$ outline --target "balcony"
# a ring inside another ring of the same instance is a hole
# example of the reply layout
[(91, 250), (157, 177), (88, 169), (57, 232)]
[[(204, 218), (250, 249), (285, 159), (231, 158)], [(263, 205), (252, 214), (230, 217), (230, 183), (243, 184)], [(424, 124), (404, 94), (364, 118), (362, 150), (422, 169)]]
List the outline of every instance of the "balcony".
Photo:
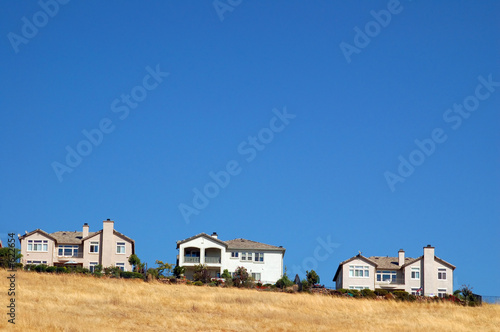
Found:
[(397, 285), (404, 285), (405, 283), (405, 282), (404, 278), (394, 278), (390, 279), (381, 281), (377, 280), (375, 283), (377, 286), (384, 287), (384, 286), (389, 287), (394, 287)]
[(184, 257), (184, 262), (187, 263), (200, 263), (200, 257)]
[(221, 257), (205, 257), (205, 263), (210, 264), (220, 264), (221, 262)]

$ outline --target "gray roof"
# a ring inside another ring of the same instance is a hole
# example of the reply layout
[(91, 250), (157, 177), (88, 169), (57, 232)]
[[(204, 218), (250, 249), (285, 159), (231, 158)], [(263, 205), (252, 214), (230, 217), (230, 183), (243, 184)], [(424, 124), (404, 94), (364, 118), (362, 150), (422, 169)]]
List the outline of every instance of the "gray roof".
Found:
[[(384, 269), (399, 270), (403, 266), (399, 266), (398, 262), (399, 258), (398, 257), (376, 256), (372, 256), (368, 258), (377, 264), (377, 270)], [(403, 265), (410, 264), (417, 260), (417, 259), (412, 258), (408, 257), (405, 257), (405, 261)]]
[(227, 241), (223, 241), (219, 239), (205, 233), (200, 233), (198, 234), (183, 240), (177, 241), (177, 249), (183, 243), (190, 241), (196, 238), (201, 236), (206, 237), (227, 247), (227, 249), (259, 250), (269, 250), (280, 251), (285, 252), (285, 248), (281, 247), (274, 246), (258, 242), (244, 239), (240, 238)]
[(262, 250), (270, 250), (285, 251), (284, 247), (279, 247), (262, 243), (244, 239), (243, 238), (239, 238), (231, 240), (227, 241), (223, 241), (228, 245), (228, 249), (241, 249)]
[[(75, 231), (71, 232), (67, 231), (59, 231), (50, 234), (52, 237), (56, 239), (57, 243), (62, 244), (81, 244), (82, 242), (82, 237), (83, 233), (81, 232)], [(96, 233), (94, 232), (89, 232), (89, 236), (93, 235)]]

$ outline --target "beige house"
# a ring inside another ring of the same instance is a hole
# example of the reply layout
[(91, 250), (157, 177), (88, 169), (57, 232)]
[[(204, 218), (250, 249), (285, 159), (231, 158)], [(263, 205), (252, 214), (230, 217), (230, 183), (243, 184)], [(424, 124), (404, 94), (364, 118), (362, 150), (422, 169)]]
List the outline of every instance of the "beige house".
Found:
[(455, 266), (435, 256), (435, 248), (429, 245), (423, 248), (423, 255), (417, 258), (413, 258), (405, 257), (405, 253), (403, 249), (399, 250), (398, 257), (379, 256), (365, 257), (360, 254), (340, 263), (333, 280), (336, 282), (336, 289), (356, 289), (361, 290), (367, 288), (373, 290), (377, 289), (396, 290), (404, 290), (414, 295), (437, 296), (443, 297), (446, 294), (453, 294), (453, 274)]
[(129, 256), (135, 253), (135, 242), (130, 238), (114, 230), (114, 221), (108, 219), (103, 222), (103, 228), (96, 232), (89, 232), (89, 226), (86, 222), (83, 226), (82, 231), (60, 231), (52, 233), (48, 233), (40, 229), (35, 230), (19, 237), (22, 257), (21, 263), (26, 264), (45, 264), (51, 266), (78, 266), (90, 269), (92, 272), (97, 264), (106, 267), (116, 266), (125, 271), (131, 271), (132, 267), (128, 262)]
[(269, 283), (273, 284), (283, 276), (283, 259), (285, 252), (285, 248), (266, 244), (240, 238), (227, 241), (223, 241), (219, 239), (216, 232), (211, 235), (201, 233), (186, 239), (177, 242), (177, 249), (179, 249), (179, 254), (177, 257), (177, 264), (186, 268), (185, 274), (188, 279), (193, 279), (194, 267), (199, 264), (204, 264), (208, 269), (212, 277), (216, 278), (220, 277), (226, 268), (230, 273), (234, 273), (238, 267), (242, 266), (246, 268), (249, 274), (255, 280), (264, 284)]

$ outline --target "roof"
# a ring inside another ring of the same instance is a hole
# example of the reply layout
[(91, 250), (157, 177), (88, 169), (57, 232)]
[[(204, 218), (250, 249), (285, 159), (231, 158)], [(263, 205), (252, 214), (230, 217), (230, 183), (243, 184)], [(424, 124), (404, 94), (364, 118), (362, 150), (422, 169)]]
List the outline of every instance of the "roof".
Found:
[(228, 249), (243, 249), (264, 250), (268, 250), (285, 251), (284, 247), (279, 247), (262, 243), (254, 241), (248, 240), (242, 238), (238, 238), (238, 239), (229, 240), (224, 242), (228, 244)]
[[(63, 231), (60, 231), (49, 234), (55, 239), (57, 243), (66, 244), (81, 244), (82, 240), (83, 232), (74, 231), (72, 232)], [(97, 232), (89, 232), (89, 236), (93, 236)]]
[(26, 237), (27, 237), (35, 233), (40, 233), (45, 236), (52, 239), (52, 240), (56, 241), (56, 239), (50, 234), (40, 229), (36, 229), (19, 237), (19, 239), (20, 241)]
[(256, 250), (269, 250), (280, 251), (285, 252), (286, 249), (282, 247), (279, 247), (262, 243), (241, 238), (239, 238), (227, 241), (223, 241), (219, 239), (205, 233), (200, 233), (198, 234), (183, 240), (177, 241), (177, 250), (181, 244), (185, 243), (202, 236), (214, 241), (224, 246), (228, 249), (233, 249)]
[(401, 266), (400, 267), (398, 263), (399, 259), (398, 257), (376, 256), (372, 256), (368, 258), (377, 264), (377, 268), (380, 269), (385, 269), (398, 270), (402, 268), (404, 266), (412, 263), (416, 261), (417, 259), (412, 258), (408, 257), (405, 257), (405, 261), (403, 265)]

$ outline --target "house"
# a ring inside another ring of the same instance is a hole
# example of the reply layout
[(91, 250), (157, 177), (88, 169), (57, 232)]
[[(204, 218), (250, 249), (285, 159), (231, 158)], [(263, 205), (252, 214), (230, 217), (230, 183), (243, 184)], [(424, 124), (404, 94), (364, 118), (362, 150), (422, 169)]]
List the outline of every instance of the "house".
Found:
[(204, 264), (208, 269), (212, 277), (216, 278), (220, 277), (226, 268), (232, 275), (238, 267), (242, 266), (246, 268), (249, 274), (257, 281), (263, 283), (274, 283), (283, 276), (283, 259), (285, 252), (285, 248), (270, 245), (240, 238), (227, 241), (223, 241), (219, 239), (216, 232), (211, 235), (201, 233), (181, 241), (177, 241), (177, 249), (179, 249), (179, 253), (177, 257), (177, 265), (185, 267), (185, 276), (189, 279), (193, 279), (194, 267), (199, 264)]
[(135, 242), (130, 238), (118, 232), (114, 228), (114, 221), (108, 219), (103, 221), (103, 228), (96, 232), (89, 232), (89, 226), (86, 222), (83, 226), (82, 231), (60, 231), (52, 233), (48, 233), (40, 229), (35, 230), (19, 237), (22, 257), (21, 263), (26, 264), (45, 264), (49, 266), (78, 266), (90, 269), (92, 273), (96, 265), (101, 265), (105, 267), (115, 266), (124, 271), (132, 271), (132, 266), (128, 263), (129, 256), (135, 253)]
[(336, 284), (336, 289), (369, 289), (404, 290), (414, 295), (437, 296), (443, 297), (444, 295), (453, 293), (453, 274), (455, 266), (435, 256), (435, 248), (430, 245), (423, 248), (423, 255), (417, 258), (413, 258), (405, 257), (405, 253), (403, 249), (399, 250), (398, 257), (379, 256), (365, 257), (360, 253), (353, 257), (340, 263), (333, 280)]

